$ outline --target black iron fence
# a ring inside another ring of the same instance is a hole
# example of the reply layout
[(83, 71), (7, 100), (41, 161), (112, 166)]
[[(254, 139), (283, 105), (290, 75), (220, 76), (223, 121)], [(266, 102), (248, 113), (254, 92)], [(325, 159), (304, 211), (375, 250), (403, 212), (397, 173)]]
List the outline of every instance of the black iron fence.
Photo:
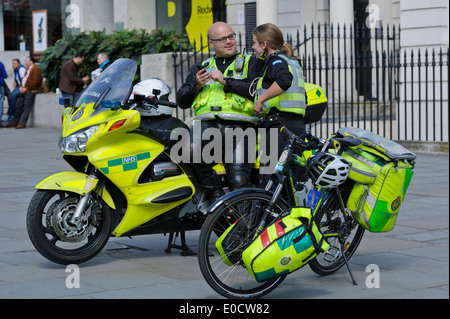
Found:
[[(448, 93), (448, 75), (449, 53), (448, 48), (410, 48), (404, 49), (400, 48), (400, 28), (395, 26), (369, 29), (364, 25), (339, 26), (314, 24), (292, 35), (288, 33), (286, 41), (294, 47), (296, 55), (302, 58), (304, 74), (307, 82), (321, 85), (328, 97), (329, 105), (321, 121), (308, 127), (317, 136), (326, 137), (341, 127), (349, 126), (363, 128), (393, 140), (436, 141), (448, 142), (449, 132)], [(179, 88), (184, 80), (191, 65), (204, 60), (213, 54), (204, 39), (200, 39), (200, 49), (187, 48), (183, 51), (173, 53), (174, 63), (175, 89)], [(176, 110), (179, 117), (185, 119), (192, 116), (192, 110)], [(238, 50), (245, 48), (244, 37), (238, 34)]]

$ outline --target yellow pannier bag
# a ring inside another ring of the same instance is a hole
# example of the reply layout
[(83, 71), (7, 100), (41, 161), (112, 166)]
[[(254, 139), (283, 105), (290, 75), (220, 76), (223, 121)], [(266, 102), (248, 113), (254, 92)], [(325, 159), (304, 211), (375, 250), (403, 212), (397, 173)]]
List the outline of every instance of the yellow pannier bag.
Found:
[[(251, 245), (244, 250), (242, 254), (242, 259), (249, 273), (259, 282), (292, 272), (300, 268), (306, 264), (317, 255), (321, 248), (325, 250), (330, 246), (324, 240), (317, 228), (316, 229), (317, 233), (312, 231), (313, 224), (308, 223), (311, 217), (311, 208), (297, 207), (292, 209), (291, 214), (286, 216), (270, 225), (253, 241)], [(315, 236), (320, 237), (318, 241)]]
[(377, 177), (377, 173), (373, 170), (371, 166), (364, 162), (359, 160), (358, 159), (355, 152), (350, 150), (345, 152), (342, 152), (341, 156), (345, 158), (351, 165), (349, 173), (349, 178), (354, 181), (359, 183), (366, 184), (373, 184)]
[(348, 200), (347, 206), (352, 212), (358, 223), (371, 232), (389, 232), (394, 228), (401, 205), (404, 199), (413, 174), (412, 165), (401, 162), (396, 164), (392, 163), (388, 163), (381, 167), (375, 168), (378, 172), (377, 177), (373, 184), (365, 184), (355, 183)]
[(388, 232), (394, 228), (400, 208), (405, 196), (413, 175), (414, 161), (416, 156), (397, 143), (365, 130), (354, 128), (341, 128), (336, 135), (341, 136), (352, 136), (360, 139), (363, 143), (356, 147), (345, 151), (340, 154), (352, 164), (349, 176), (355, 183), (348, 199), (347, 208), (351, 211), (358, 223), (371, 232)]

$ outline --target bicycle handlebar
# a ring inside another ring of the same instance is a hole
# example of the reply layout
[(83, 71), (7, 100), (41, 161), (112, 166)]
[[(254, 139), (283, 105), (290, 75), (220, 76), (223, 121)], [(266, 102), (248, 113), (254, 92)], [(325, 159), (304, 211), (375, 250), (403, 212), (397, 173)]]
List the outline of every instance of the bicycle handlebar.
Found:
[(290, 138), (290, 142), (293, 146), (297, 146), (301, 148), (303, 152), (303, 150), (310, 150), (322, 148), (324, 144), (320, 142), (320, 140), (309, 132), (305, 132), (305, 133), (299, 136), (297, 136), (288, 129), (287, 128), (283, 126), (280, 130), (280, 132)]
[(294, 134), (290, 131), (284, 126), (280, 128), (280, 133), (284, 134), (285, 135), (290, 138), (296, 137), (295, 134)]

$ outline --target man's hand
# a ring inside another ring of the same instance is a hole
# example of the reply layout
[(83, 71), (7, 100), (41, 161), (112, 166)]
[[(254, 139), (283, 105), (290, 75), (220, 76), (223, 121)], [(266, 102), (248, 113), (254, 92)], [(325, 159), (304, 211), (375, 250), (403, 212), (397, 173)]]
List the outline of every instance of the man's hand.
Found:
[(210, 73), (205, 70), (206, 69), (202, 69), (197, 72), (196, 77), (197, 82), (195, 86), (196, 89), (199, 89), (203, 87), (210, 79)]
[(226, 85), (226, 82), (223, 73), (219, 70), (215, 70), (211, 72), (210, 71), (210, 76), (213, 81), (218, 82), (223, 85)]

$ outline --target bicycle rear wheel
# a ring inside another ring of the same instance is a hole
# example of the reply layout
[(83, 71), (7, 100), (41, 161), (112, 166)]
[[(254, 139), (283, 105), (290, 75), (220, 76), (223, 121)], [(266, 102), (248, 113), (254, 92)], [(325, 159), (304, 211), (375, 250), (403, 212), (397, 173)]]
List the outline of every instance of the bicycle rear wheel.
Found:
[[(257, 282), (246, 269), (241, 257), (243, 252), (252, 242), (264, 209), (272, 198), (271, 194), (248, 190), (244, 193), (237, 191), (235, 196), (227, 197), (213, 213), (207, 217), (200, 234), (198, 252), (198, 259), (201, 272), (208, 284), (218, 293), (228, 298), (258, 298), (272, 291), (284, 280), (285, 275), (262, 282)], [(228, 234), (229, 242), (225, 250), (220, 253), (215, 244), (220, 237), (232, 224), (236, 224)], [(288, 208), (284, 204), (279, 204), (274, 207), (273, 214), (269, 218), (268, 223), (284, 210)]]
[(343, 251), (348, 261), (352, 256), (359, 245), (364, 234), (365, 229), (361, 226), (350, 216), (346, 216), (340, 207), (337, 197), (334, 197), (326, 202), (319, 209), (314, 218), (318, 227), (332, 248), (327, 251), (335, 253), (324, 253), (320, 254), (309, 263), (310, 268), (316, 273), (323, 276), (334, 273), (345, 265), (345, 261), (341, 251)]

